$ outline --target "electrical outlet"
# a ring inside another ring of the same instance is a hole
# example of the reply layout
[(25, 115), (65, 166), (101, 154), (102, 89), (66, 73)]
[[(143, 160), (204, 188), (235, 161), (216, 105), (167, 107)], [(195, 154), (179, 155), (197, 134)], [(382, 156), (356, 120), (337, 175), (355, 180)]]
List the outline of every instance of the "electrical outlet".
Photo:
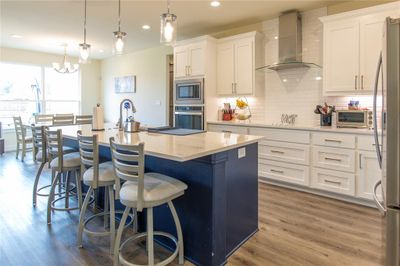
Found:
[(244, 146), (243, 148), (239, 148), (238, 151), (238, 157), (239, 159), (245, 157), (246, 155), (246, 149)]

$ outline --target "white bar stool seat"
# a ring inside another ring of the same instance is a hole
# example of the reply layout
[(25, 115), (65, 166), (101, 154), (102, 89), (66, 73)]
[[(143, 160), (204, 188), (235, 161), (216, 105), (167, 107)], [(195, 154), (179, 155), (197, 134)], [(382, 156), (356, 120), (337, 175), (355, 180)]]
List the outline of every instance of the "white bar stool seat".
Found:
[[(99, 169), (98, 186), (101, 187), (105, 186), (114, 185), (115, 183), (115, 175), (113, 165), (111, 161), (107, 161), (99, 164)], [(91, 167), (84, 172), (83, 177), (83, 181), (85, 185), (89, 186), (93, 186), (94, 184), (94, 171), (93, 167)]]

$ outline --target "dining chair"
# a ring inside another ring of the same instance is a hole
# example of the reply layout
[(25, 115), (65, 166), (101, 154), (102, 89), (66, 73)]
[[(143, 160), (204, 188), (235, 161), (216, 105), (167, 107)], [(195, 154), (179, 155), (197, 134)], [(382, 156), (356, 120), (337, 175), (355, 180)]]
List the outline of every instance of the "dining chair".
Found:
[[(184, 251), (182, 231), (178, 215), (172, 202), (175, 199), (183, 195), (188, 186), (179, 180), (159, 173), (144, 173), (145, 166), (144, 143), (140, 143), (137, 145), (130, 145), (118, 144), (112, 136), (110, 139), (110, 147), (116, 178), (116, 197), (125, 207), (125, 209), (117, 232), (114, 249), (114, 266), (121, 264), (126, 265), (134, 265), (122, 256), (122, 250), (129, 241), (147, 237), (147, 243), (148, 265), (154, 265), (154, 235), (166, 237), (175, 243), (176, 248), (170, 256), (164, 260), (156, 264), (159, 265), (166, 265), (172, 262), (178, 256), (180, 265), (184, 263)], [(130, 237), (120, 244), (123, 229), (130, 210), (134, 208), (137, 212), (141, 212), (147, 208), (146, 214), (147, 232), (138, 233)], [(170, 211), (176, 227), (177, 237), (165, 232), (153, 231), (153, 208), (167, 204)], [(121, 180), (126, 181), (121, 187)]]
[(92, 122), (93, 116), (91, 115), (76, 115), (75, 118), (75, 124), (79, 125), (86, 124), (92, 124)]
[(53, 117), (53, 125), (59, 126), (66, 125), (70, 125), (74, 124), (74, 115), (72, 114), (55, 114)]
[(18, 159), (20, 148), (21, 145), (22, 151), (21, 161), (24, 161), (25, 155), (26, 157), (26, 152), (32, 150), (32, 146), (28, 148), (28, 145), (32, 144), (32, 137), (26, 135), (26, 129), (22, 123), (21, 117), (13, 117), (15, 128), (16, 138), (17, 142), (16, 151), (16, 159)]
[(35, 120), (35, 124), (52, 124), (53, 120), (53, 116), (55, 116), (52, 114), (38, 114), (34, 116)]

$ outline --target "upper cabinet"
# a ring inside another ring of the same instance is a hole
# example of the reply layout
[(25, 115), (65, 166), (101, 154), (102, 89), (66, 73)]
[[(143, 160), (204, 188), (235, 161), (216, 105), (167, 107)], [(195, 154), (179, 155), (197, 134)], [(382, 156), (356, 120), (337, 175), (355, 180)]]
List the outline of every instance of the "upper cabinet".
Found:
[(326, 96), (339, 96), (372, 94), (378, 60), (382, 47), (382, 35), (385, 18), (389, 16), (399, 16), (400, 12), (398, 8), (400, 4), (394, 3), (345, 13), (321, 18), (324, 25), (324, 61), (323, 66), (324, 70), (323, 93)]
[(197, 77), (205, 75), (208, 40), (212, 38), (207, 38), (203, 37), (187, 41), (174, 47), (174, 75), (176, 79), (182, 78)]
[(253, 95), (257, 94), (258, 88), (263, 85), (263, 76), (255, 72), (256, 66), (261, 65), (260, 58), (262, 61), (262, 40), (260, 35), (255, 32), (251, 32), (221, 39), (218, 40), (217, 51), (217, 94), (229, 96), (232, 95)]

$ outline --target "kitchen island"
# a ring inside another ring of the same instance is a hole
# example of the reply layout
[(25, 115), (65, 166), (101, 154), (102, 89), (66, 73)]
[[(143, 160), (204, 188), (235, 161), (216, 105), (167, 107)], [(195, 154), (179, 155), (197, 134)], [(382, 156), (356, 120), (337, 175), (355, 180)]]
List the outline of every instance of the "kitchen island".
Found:
[[(81, 126), (68, 126), (62, 127), (65, 145), (77, 147), (76, 130), (82, 130), (83, 135), (98, 134), (100, 155), (103, 160), (110, 160), (109, 138), (113, 136), (118, 143), (129, 144), (145, 143), (145, 171), (162, 173), (178, 179), (186, 183), (188, 187), (184, 195), (174, 201), (182, 226), (184, 241), (185, 258), (197, 265), (221, 265), (225, 263), (228, 257), (258, 230), (258, 142), (262, 137), (227, 133), (207, 132), (184, 136), (179, 136), (148, 132), (126, 133), (111, 128), (98, 132), (93, 132), (88, 124)], [(176, 235), (174, 223), (167, 206), (162, 206), (154, 209), (154, 229)], [(168, 249), (174, 250), (173, 243), (163, 239), (156, 240)], [(139, 215), (139, 225), (144, 225), (145, 215)], [(143, 226), (138, 229), (146, 230)]]

